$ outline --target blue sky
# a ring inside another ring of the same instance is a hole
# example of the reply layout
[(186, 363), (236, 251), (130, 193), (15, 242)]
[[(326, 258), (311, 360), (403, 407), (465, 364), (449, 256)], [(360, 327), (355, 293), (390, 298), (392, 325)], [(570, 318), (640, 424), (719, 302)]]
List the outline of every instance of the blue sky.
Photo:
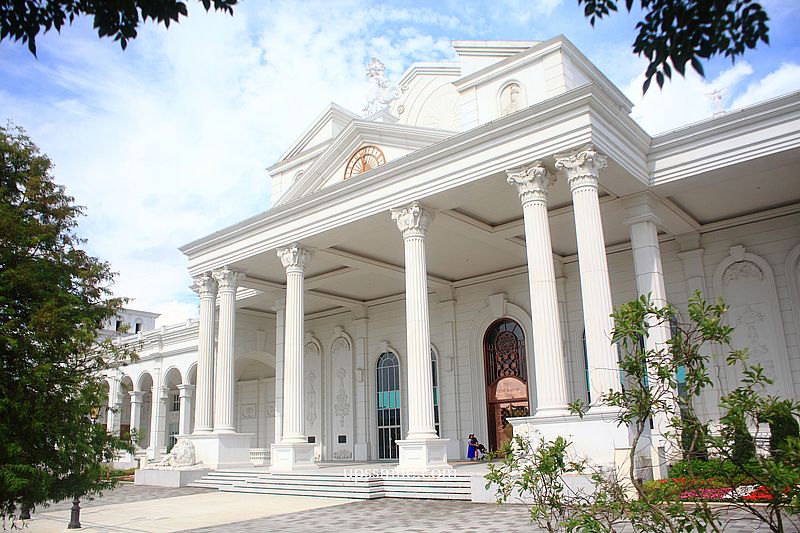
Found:
[(168, 30), (147, 24), (124, 53), (114, 41), (97, 39), (88, 20), (79, 20), (60, 34), (51, 33), (40, 39), (38, 60), (21, 43), (0, 43), (0, 117), (23, 127), (54, 161), (56, 178), (88, 211), (79, 228), (93, 254), (109, 261), (119, 274), (115, 292), (134, 299), (131, 306), (163, 313), (163, 323), (177, 322), (196, 314), (196, 303), (178, 246), (269, 207), (269, 181), (266, 170), (331, 100), (358, 113), (368, 93), (363, 70), (371, 55), (385, 62), (389, 77), (397, 79), (412, 62), (453, 59), (450, 40), (485, 39), (544, 40), (561, 33), (569, 37), (636, 105), (632, 115), (652, 134), (710, 117), (716, 110), (707, 94), (721, 90), (723, 108), (734, 108), (800, 89), (800, 3), (795, 0), (764, 0), (770, 18), (770, 46), (761, 46), (733, 64), (722, 57), (706, 64), (706, 80), (693, 74), (640, 96), (645, 61), (631, 54), (637, 14), (619, 13), (590, 27), (575, 0), (518, 0), (379, 3), (354, 0), (308, 2), (245, 0), (232, 16), (205, 13), (190, 1), (190, 17)]

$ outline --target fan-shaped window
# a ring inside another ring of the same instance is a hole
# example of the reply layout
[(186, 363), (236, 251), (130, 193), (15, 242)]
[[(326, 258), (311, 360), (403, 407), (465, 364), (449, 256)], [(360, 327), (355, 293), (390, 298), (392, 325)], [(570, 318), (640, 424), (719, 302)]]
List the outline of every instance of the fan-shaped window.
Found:
[(376, 370), (377, 409), (378, 431), (378, 459), (398, 459), (398, 449), (396, 443), (401, 437), (401, 411), (400, 370), (398, 358), (393, 352), (387, 351), (379, 357)]
[(515, 376), (527, 382), (527, 366), (525, 360), (525, 344), (523, 330), (517, 322), (509, 319), (504, 319), (495, 323), (487, 333), (485, 340), (486, 362), (486, 374), (487, 386), (492, 384), (504, 377)]

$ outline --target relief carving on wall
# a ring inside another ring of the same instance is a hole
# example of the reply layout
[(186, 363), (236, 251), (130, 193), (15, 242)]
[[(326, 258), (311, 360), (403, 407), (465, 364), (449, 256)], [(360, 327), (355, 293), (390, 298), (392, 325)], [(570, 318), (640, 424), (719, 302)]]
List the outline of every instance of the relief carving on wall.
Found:
[(256, 418), (257, 408), (256, 404), (242, 404), (242, 419), (252, 419)]
[(763, 313), (756, 311), (748, 305), (743, 312), (738, 316), (735, 323), (737, 328), (742, 327), (747, 328), (747, 345), (748, 351), (751, 356), (755, 356), (759, 359), (763, 359), (763, 356), (768, 353), (768, 348), (760, 340), (758, 330), (765, 319), (765, 315)]
[(337, 374), (339, 381), (339, 386), (334, 407), (335, 414), (339, 419), (340, 427), (344, 427), (345, 418), (350, 414), (350, 406), (348, 394), (346, 393), (345, 380), (347, 373), (344, 368), (339, 368)]
[(352, 452), (345, 448), (336, 450), (333, 454), (333, 458), (336, 460), (347, 460), (352, 459)]
[(738, 261), (730, 265), (725, 271), (722, 277), (723, 286), (726, 286), (733, 281), (745, 279), (756, 279), (759, 281), (764, 281), (764, 274), (760, 268), (754, 263), (747, 260)]
[(500, 96), (501, 106), (501, 115), (504, 116), (519, 110), (521, 107), (521, 86), (517, 83), (511, 83), (503, 89)]
[(313, 425), (317, 418), (316, 407), (316, 391), (314, 385), (317, 378), (316, 374), (314, 372), (310, 372), (306, 375), (305, 386), (306, 391), (305, 396), (305, 406), (306, 420), (309, 425)]

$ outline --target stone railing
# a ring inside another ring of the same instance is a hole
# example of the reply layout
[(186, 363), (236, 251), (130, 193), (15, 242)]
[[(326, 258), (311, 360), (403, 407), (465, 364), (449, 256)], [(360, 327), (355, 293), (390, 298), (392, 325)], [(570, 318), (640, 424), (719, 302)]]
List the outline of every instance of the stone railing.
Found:
[(257, 466), (270, 464), (270, 448), (250, 448), (250, 460), (253, 464)]

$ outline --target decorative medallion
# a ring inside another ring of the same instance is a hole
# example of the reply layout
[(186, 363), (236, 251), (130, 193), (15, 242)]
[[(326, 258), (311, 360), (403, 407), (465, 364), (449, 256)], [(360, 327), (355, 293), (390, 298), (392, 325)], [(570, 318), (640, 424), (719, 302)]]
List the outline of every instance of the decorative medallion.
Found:
[(377, 147), (373, 145), (366, 145), (357, 150), (350, 158), (347, 164), (344, 175), (344, 180), (364, 173), (387, 162), (382, 151)]

